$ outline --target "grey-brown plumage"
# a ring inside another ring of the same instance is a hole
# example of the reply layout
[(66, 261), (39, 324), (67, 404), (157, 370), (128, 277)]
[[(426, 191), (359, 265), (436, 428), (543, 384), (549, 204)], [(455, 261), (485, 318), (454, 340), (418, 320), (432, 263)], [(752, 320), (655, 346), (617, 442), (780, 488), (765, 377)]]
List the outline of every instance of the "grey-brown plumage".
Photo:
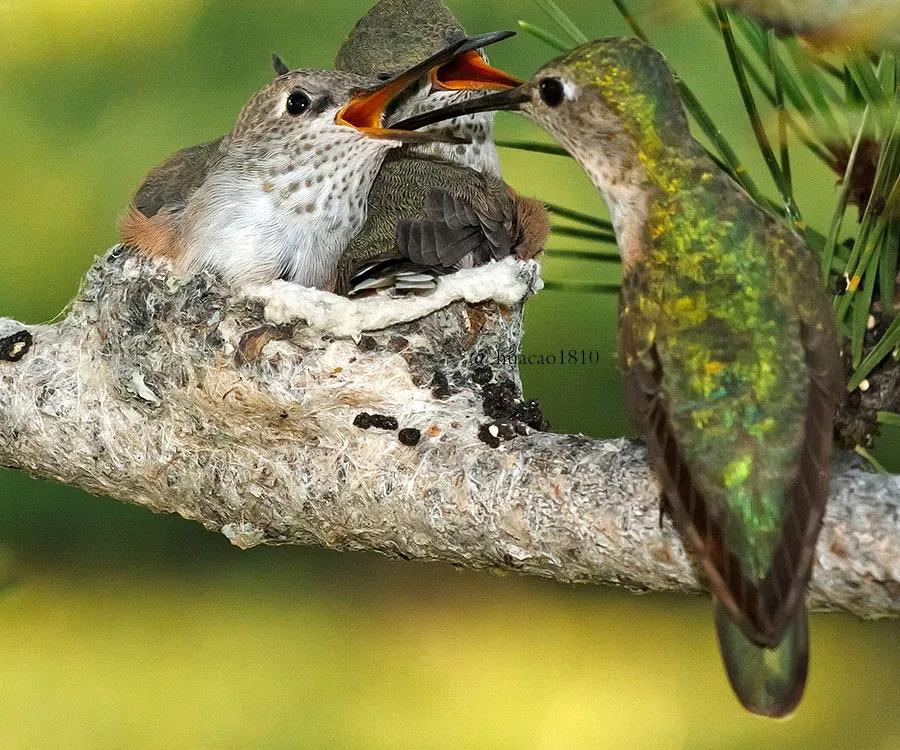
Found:
[(335, 69), (348, 71), (372, 77), (389, 76), (442, 47), (463, 38), (465, 33), (456, 17), (440, 0), (380, 0), (356, 24), (340, 48), (335, 61)]
[(155, 216), (164, 206), (185, 205), (188, 196), (202, 184), (212, 163), (219, 154), (223, 137), (213, 141), (180, 150), (149, 172), (133, 198), (133, 206), (148, 218)]
[[(357, 127), (339, 122), (341, 112), (362, 92), (379, 90), (372, 80), (344, 72), (301, 70), (279, 76), (248, 101), (230, 132), (221, 139), (180, 151), (149, 174), (137, 192), (130, 211), (121, 224), (122, 239), (150, 256), (168, 257), (183, 274), (212, 268), (232, 283), (264, 282), (281, 277), (309, 286), (325, 287), (330, 283), (341, 251), (364, 223), (366, 196), (386, 153), (402, 143), (367, 134)], [(296, 115), (289, 111), (295, 98), (302, 106)]]
[(536, 201), (519, 196), (501, 180), (465, 167), (422, 156), (394, 152), (388, 156), (369, 195), (369, 212), (363, 229), (350, 243), (340, 261), (336, 292), (343, 294), (394, 285), (399, 289), (429, 289), (433, 276), (513, 255), (525, 259), (533, 257), (541, 250), (549, 230), (549, 223), (543, 206)]

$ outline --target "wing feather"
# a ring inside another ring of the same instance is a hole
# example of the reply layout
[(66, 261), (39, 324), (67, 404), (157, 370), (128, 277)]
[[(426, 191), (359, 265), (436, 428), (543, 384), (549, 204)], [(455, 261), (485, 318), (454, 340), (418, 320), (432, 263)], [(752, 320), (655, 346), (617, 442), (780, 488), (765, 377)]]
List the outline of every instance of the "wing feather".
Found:
[(764, 578), (755, 582), (747, 579), (737, 558), (727, 550), (722, 522), (697, 484), (677, 442), (662, 391), (662, 369), (655, 345), (645, 352), (636, 344), (628, 302), (630, 293), (628, 281), (623, 285), (620, 309), (619, 348), (626, 402), (630, 414), (647, 441), (651, 462), (659, 475), (675, 524), (698, 557), (715, 596), (748, 637), (760, 645), (776, 646), (802, 600), (811, 569), (815, 543), (828, 494), (828, 470), (831, 455), (833, 416), (837, 360), (835, 337), (804, 326), (801, 333), (811, 376), (805, 412), (803, 434), (796, 472), (787, 492), (787, 501), (771, 567)]
[(149, 172), (135, 194), (133, 201), (133, 206), (146, 217), (151, 218), (164, 207), (177, 207), (185, 205), (190, 195), (205, 179), (210, 160), (218, 153), (221, 138), (214, 141), (183, 149)]
[(511, 252), (511, 242), (508, 228), (500, 218), (492, 216), (488, 210), (480, 206), (476, 208), (473, 203), (444, 189), (434, 188), (427, 195), (424, 206), (426, 218), (400, 220), (397, 230), (397, 247), (401, 254), (418, 264), (452, 268), (468, 260), (468, 265), (473, 265), (491, 258), (500, 259)]

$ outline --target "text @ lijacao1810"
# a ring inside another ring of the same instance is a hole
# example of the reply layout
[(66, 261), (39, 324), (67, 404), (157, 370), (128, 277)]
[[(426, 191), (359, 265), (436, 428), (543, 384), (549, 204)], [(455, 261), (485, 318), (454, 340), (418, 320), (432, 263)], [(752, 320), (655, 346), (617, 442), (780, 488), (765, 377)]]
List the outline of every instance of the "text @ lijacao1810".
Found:
[(483, 352), (475, 356), (474, 361), (479, 365), (508, 366), (588, 366), (601, 364), (604, 360), (602, 353), (596, 350), (576, 349), (561, 349), (556, 351), (535, 353), (523, 352), (515, 354), (487, 353)]

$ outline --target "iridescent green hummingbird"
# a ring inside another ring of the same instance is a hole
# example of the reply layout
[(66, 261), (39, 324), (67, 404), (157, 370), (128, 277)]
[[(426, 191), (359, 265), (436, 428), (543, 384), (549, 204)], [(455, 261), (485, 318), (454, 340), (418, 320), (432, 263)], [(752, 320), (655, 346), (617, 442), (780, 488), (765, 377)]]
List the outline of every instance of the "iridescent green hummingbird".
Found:
[(729, 679), (742, 704), (755, 713), (780, 717), (792, 711), (802, 696), (808, 665), (807, 615), (804, 598), (828, 491), (834, 407), (844, 388), (831, 304), (822, 286), (819, 264), (800, 237), (750, 198), (692, 139), (673, 75), (661, 54), (634, 38), (592, 41), (547, 64), (523, 87), (398, 123), (397, 127), (414, 128), (483, 108), (518, 110), (547, 129), (584, 168), (608, 204), (617, 235), (624, 273), (620, 302), (618, 347), (629, 411), (648, 445), (649, 455), (662, 486), (663, 501), (687, 545), (695, 554), (714, 594), (716, 631)]
[[(427, 291), (434, 287), (436, 275), (511, 255), (529, 259), (541, 251), (549, 231), (549, 220), (542, 204), (520, 196), (501, 180), (499, 159), (493, 139), (493, 112), (466, 115), (437, 129), (443, 135), (467, 140), (467, 144), (432, 143), (412, 146), (387, 157), (369, 195), (366, 225), (348, 246), (339, 266), (336, 292), (355, 293), (386, 287), (399, 291)], [(335, 68), (374, 78), (387, 78), (452, 43), (469, 39), (453, 13), (439, 0), (380, 0), (358, 21), (337, 54)], [(470, 42), (461, 47), (451, 61), (433, 68), (393, 103), (388, 121), (475, 98), (487, 90), (505, 90), (517, 87), (522, 81), (488, 64), (481, 49)], [(491, 41), (499, 41), (505, 36), (498, 34)]]

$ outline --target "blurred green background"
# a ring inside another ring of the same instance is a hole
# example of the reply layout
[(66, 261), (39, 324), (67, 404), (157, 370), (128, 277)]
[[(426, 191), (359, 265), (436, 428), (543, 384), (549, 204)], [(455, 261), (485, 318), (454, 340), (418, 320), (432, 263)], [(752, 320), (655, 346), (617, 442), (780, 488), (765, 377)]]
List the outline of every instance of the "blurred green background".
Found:
[[(615, 748), (900, 747), (900, 626), (895, 622), (864, 623), (839, 614), (812, 617), (812, 668), (806, 698), (793, 719), (776, 723), (748, 716), (732, 698), (717, 656), (708, 599), (671, 595), (638, 596), (608, 588), (567, 587), (542, 581), (299, 548), (238, 550), (198, 526), (11, 473), (0, 473), (0, 748), (295, 748)], [(324, 67), (369, 0), (250, 2), (246, 0), (0, 0), (0, 314), (34, 322), (53, 318), (74, 294), (91, 258), (115, 242), (115, 222), (144, 173), (171, 152), (225, 132), (247, 97), (270, 78), (269, 57), (276, 50), (294, 67)], [(525, 367), (523, 375), (529, 397), (541, 398), (555, 430), (611, 437), (628, 432), (614, 362), (614, 296), (548, 291), (528, 303), (526, 350), (532, 353), (581, 348), (602, 353), (598, 366)], [(696, 15), (669, 17), (648, 1), (636, 8), (657, 43), (698, 93), (762, 184), (765, 174), (718, 39)], [(505, 150), (502, 155), (508, 181), (521, 190), (589, 212), (606, 213), (586, 179), (569, 160)], [(545, 22), (538, 6), (508, 0), (457, 0), (451, 5), (471, 32), (513, 27), (518, 18)], [(802, 210), (814, 225), (827, 226), (836, 179), (795, 148), (795, 180)], [(626, 33), (610, 2), (565, 0), (561, 4), (587, 32), (598, 37)], [(493, 61), (524, 77), (554, 53), (533, 39), (521, 36), (491, 51)], [(616, 265), (548, 259), (544, 273), (549, 280), (615, 281)], [(498, 128), (503, 137), (545, 138), (535, 128), (503, 114)], [(900, 472), (897, 432), (878, 445), (878, 458)], [(551, 247), (590, 247), (585, 243), (557, 237)]]

